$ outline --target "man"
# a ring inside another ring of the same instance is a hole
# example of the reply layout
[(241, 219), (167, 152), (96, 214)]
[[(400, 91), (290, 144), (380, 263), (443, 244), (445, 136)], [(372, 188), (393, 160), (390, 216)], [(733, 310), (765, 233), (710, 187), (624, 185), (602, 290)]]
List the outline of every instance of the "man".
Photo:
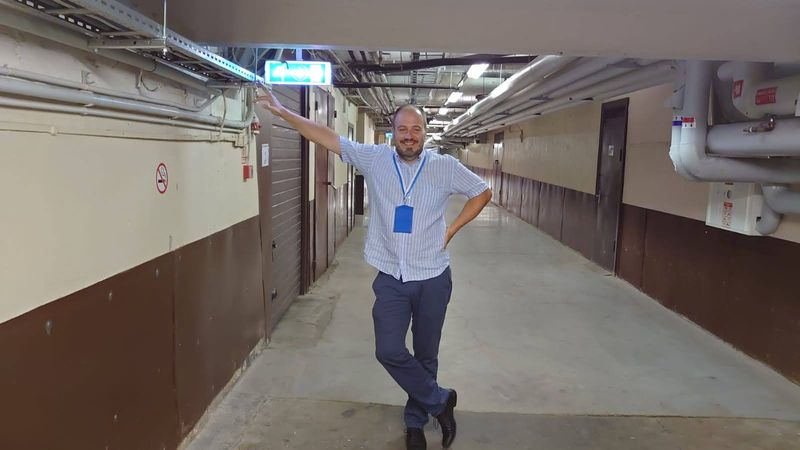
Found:
[[(370, 219), (365, 249), (365, 260), (379, 271), (373, 285), (376, 298), (373, 315), (377, 359), (408, 395), (404, 416), (406, 427), (406, 444), (408, 449), (426, 449), (423, 429), (431, 414), (440, 423), (443, 435), (442, 446), (448, 449), (456, 435), (454, 411), (457, 401), (456, 390), (441, 388), (437, 382), (439, 342), (452, 287), (447, 244), (459, 230), (478, 215), (491, 198), (491, 192), (486, 184), (454, 158), (423, 150), (427, 121), (423, 110), (410, 104), (399, 107), (393, 116), (393, 133), (395, 146), (358, 144), (338, 136), (333, 130), (302, 117), (284, 108), (268, 90), (257, 101), (296, 128), (304, 137), (337, 154), (346, 162), (353, 165), (365, 176), (370, 194)], [(447, 228), (444, 219), (448, 197), (456, 192), (470, 198), (456, 220)], [(412, 318), (413, 357), (405, 347), (405, 338)]]

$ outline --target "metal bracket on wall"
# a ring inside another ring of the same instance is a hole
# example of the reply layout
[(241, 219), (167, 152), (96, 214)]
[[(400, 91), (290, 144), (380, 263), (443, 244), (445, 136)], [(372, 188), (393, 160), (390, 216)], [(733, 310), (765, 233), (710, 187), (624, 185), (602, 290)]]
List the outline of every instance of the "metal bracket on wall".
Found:
[(127, 49), (192, 75), (201, 77), (211, 82), (216, 86), (238, 88), (243, 83), (264, 82), (263, 78), (248, 70), (216, 54), (212, 51), (168, 29), (164, 20), (164, 25), (158, 23), (134, 9), (114, 0), (2, 0), (2, 3), (15, 4), (31, 14), (60, 19), (64, 26), (80, 31), (90, 36), (89, 48), (100, 49)]

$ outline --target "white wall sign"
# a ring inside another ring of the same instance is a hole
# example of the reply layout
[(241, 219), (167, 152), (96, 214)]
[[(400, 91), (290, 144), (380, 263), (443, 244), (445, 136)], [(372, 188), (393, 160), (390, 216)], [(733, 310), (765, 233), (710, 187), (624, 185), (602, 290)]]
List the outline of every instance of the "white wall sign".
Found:
[(262, 167), (266, 167), (269, 166), (269, 144), (263, 144), (261, 148), (261, 163)]

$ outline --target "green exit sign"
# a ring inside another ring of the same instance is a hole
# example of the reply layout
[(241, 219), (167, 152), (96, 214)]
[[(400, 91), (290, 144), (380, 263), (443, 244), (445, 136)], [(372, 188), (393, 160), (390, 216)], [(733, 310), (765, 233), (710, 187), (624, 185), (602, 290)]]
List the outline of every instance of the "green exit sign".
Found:
[(267, 61), (265, 64), (265, 81), (270, 84), (307, 85), (332, 85), (332, 72), (330, 63), (321, 61)]

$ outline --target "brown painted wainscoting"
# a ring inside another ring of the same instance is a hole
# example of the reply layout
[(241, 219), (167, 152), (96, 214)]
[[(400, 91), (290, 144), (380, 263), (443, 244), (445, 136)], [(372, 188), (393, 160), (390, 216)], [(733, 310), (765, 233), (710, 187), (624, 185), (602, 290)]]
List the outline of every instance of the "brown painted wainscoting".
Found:
[(703, 222), (629, 205), (623, 205), (620, 229), (618, 275), (665, 306), (686, 317), (740, 350), (772, 367), (793, 381), (800, 382), (800, 291), (797, 286), (798, 264), (800, 260), (800, 244), (773, 238), (747, 236), (706, 226)]
[(2, 391), (0, 449), (175, 449), (266, 332), (261, 266), (259, 218), (255, 217), (0, 324), (0, 384)]
[[(752, 357), (765, 363), (795, 382), (800, 382), (800, 292), (796, 282), (798, 262), (800, 258), (800, 244), (772, 238), (746, 236), (706, 226), (703, 222), (629, 205), (623, 205), (620, 220), (617, 255), (617, 275), (665, 306), (689, 319)], [(596, 223), (595, 196), (504, 173), (500, 205), (591, 260)], [(487, 180), (493, 175), (491, 170), (472, 167), (475, 173)]]
[[(495, 186), (495, 190), (500, 189), (501, 205), (517, 216), (540, 229), (552, 237), (580, 253), (589, 259), (593, 259), (593, 238), (596, 225), (596, 196), (514, 175), (503, 173), (501, 186)], [(486, 169), (472, 167), (471, 169), (485, 180), (491, 179), (493, 171)]]

